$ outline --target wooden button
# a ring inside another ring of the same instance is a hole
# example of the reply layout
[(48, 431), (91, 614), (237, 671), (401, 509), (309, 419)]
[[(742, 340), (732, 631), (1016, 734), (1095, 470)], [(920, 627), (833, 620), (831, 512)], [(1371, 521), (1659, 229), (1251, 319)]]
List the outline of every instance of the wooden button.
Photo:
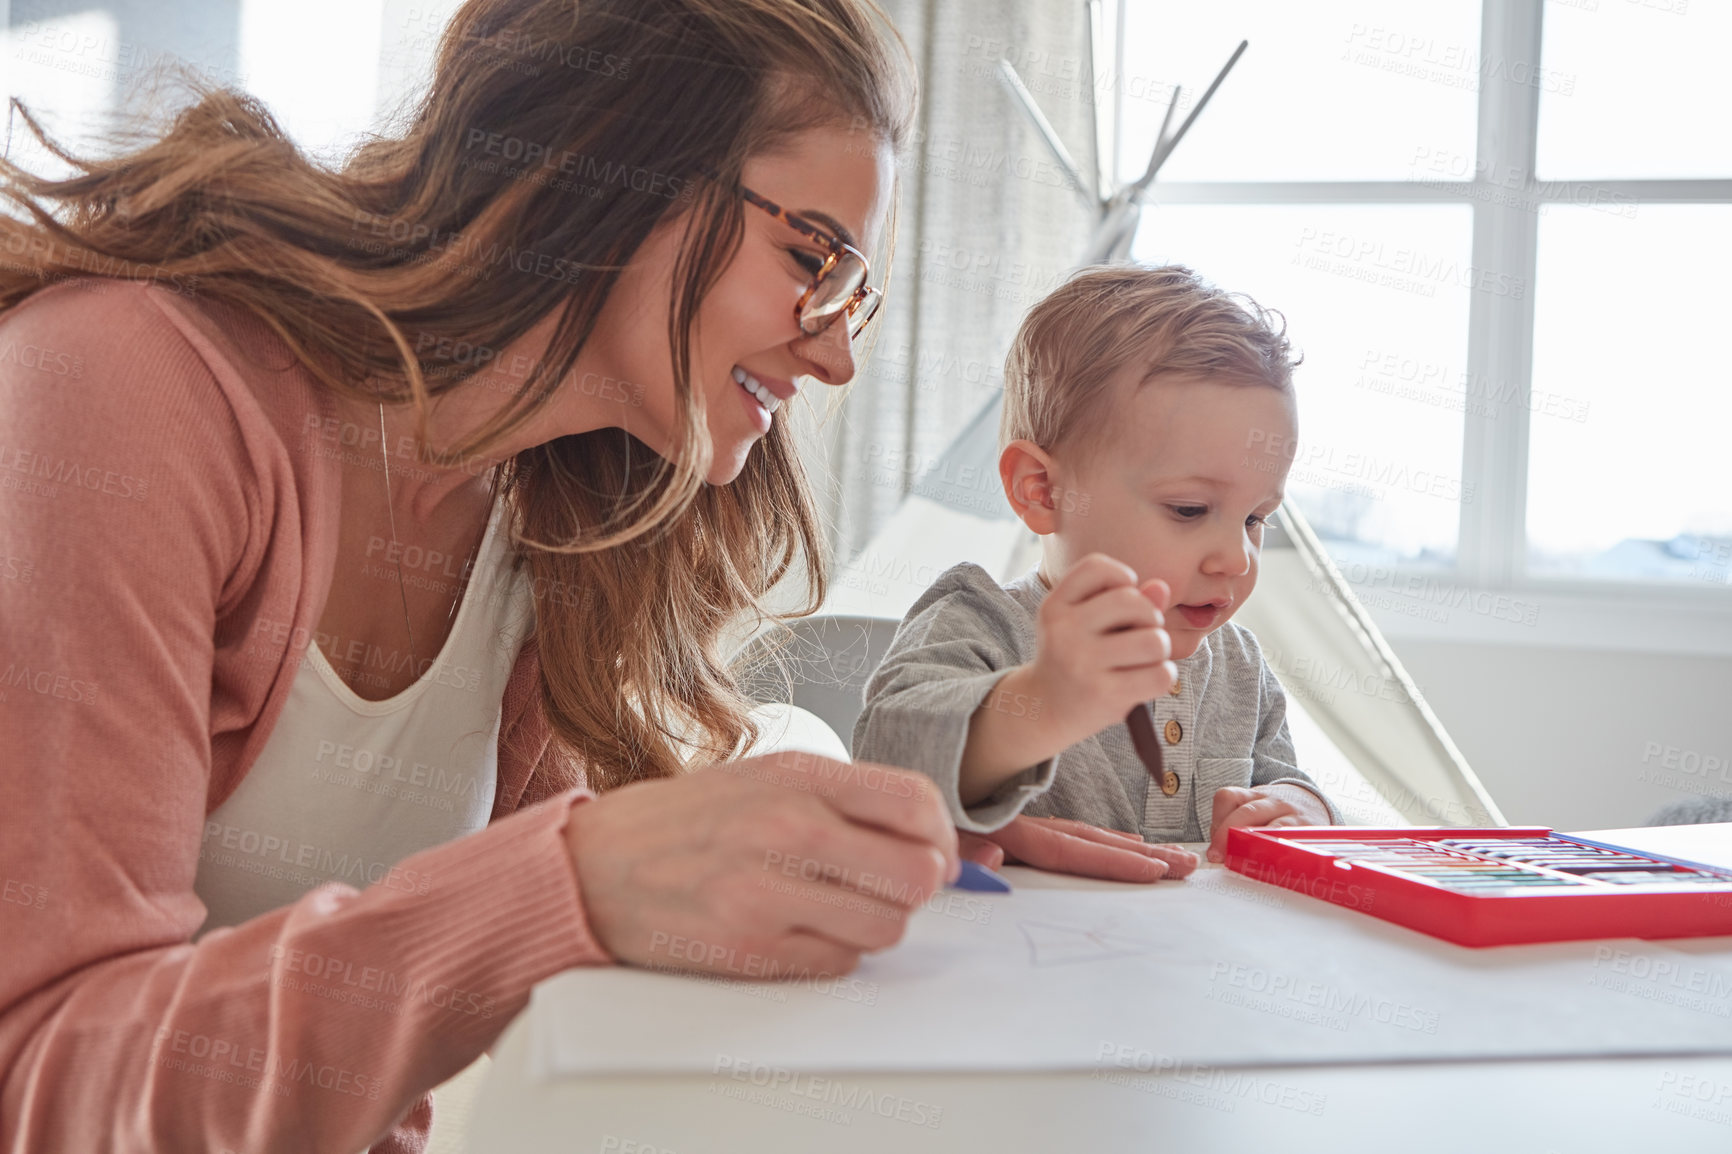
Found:
[(1182, 682), (1176, 678), (1172, 687), (1169, 692), (1170, 696), (1176, 696), (1180, 695), (1182, 688)]
[(1180, 778), (1176, 772), (1169, 770), (1162, 775), (1161, 788), (1163, 794), (1169, 797), (1173, 796), (1178, 792), (1180, 785)]
[(1178, 744), (1182, 738), (1183, 732), (1181, 725), (1176, 719), (1169, 719), (1164, 725), (1164, 735), (1168, 744)]

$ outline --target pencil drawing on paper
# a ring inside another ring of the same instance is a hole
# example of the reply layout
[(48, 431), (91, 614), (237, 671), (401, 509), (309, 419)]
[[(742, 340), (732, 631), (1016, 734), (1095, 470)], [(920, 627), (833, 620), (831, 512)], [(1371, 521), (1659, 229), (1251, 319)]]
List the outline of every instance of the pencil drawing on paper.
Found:
[(1112, 919), (1104, 924), (1090, 928), (1049, 922), (1022, 920), (1017, 923), (1028, 945), (1031, 966), (1039, 968), (1110, 960), (1159, 952), (1168, 947), (1161, 943), (1150, 942), (1116, 932), (1117, 919)]

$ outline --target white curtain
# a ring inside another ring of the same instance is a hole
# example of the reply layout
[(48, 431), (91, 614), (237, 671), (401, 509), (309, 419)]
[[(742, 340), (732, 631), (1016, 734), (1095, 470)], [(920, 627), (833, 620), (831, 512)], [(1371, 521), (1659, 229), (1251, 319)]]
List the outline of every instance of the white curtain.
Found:
[[(858, 554), (885, 524), (919, 472), (935, 465), (962, 425), (1001, 386), (1004, 355), (1025, 310), (1064, 279), (1086, 240), (1091, 219), (996, 75), (997, 59), (1008, 54), (1017, 62), (1049, 117), (1082, 163), (1089, 163), (1089, 95), (1083, 9), (1080, 0), (884, 0), (884, 6), (908, 43), (919, 71), (922, 98), (915, 140), (903, 162), (893, 279), (873, 332), (870, 356), (839, 410), (827, 414), (818, 454), (829, 463), (830, 478), (822, 479), (833, 552), (838, 563)], [(997, 478), (985, 479), (981, 501), (997, 497)]]

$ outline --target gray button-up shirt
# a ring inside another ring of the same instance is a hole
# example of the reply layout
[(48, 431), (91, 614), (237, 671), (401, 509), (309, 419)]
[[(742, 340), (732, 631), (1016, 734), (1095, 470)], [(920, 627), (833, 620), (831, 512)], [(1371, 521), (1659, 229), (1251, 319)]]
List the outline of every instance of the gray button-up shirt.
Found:
[[(1150, 780), (1122, 721), (1015, 775), (984, 801), (965, 809), (959, 799), (960, 767), (971, 717), (1000, 677), (1037, 656), (1037, 611), (1046, 591), (1035, 568), (1006, 588), (977, 565), (964, 562), (948, 570), (914, 603), (865, 690), (865, 704), (852, 733), (853, 758), (921, 770), (936, 781), (945, 795), (957, 827), (976, 832), (996, 831), (1022, 811), (1034, 816), (1064, 817), (1139, 834), (1152, 841), (1205, 841), (1215, 792), (1220, 787), (1295, 783), (1319, 795), (1336, 823), (1341, 815), (1313, 781), (1297, 768), (1285, 718), (1285, 695), (1250, 631), (1230, 621), (1208, 635), (1193, 656), (1177, 662), (1180, 691), (1153, 702), (1156, 733), (1162, 742), (1165, 767), (1179, 774), (1179, 791), (1169, 798)], [(1038, 703), (1003, 700), (1001, 709), (1038, 708)], [(1179, 741), (1168, 742), (1169, 720), (1177, 720)]]

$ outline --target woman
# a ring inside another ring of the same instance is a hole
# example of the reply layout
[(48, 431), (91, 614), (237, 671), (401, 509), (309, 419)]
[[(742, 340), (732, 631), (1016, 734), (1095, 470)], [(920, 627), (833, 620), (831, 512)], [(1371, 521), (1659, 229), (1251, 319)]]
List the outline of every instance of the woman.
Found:
[[(161, 139), (60, 182), (0, 170), (17, 219), (0, 217), (0, 740), (4, 741), (0, 999), (0, 1144), (10, 1149), (418, 1150), (430, 1121), (429, 1089), (473, 1061), (551, 973), (609, 961), (784, 975), (843, 971), (899, 939), (909, 913), (958, 870), (956, 837), (936, 796), (916, 774), (788, 754), (733, 761), (758, 735), (723, 660), (730, 632), (802, 560), (810, 613), (825, 593), (815, 514), (781, 408), (805, 378), (840, 386), (854, 375), (851, 337), (876, 305), (863, 254), (880, 244), (913, 105), (911, 72), (865, 0), (471, 0), (443, 36), (431, 88), (401, 138), (369, 141), (336, 173), (306, 163), (256, 104), (229, 92), (204, 92)], [(1161, 863), (1119, 840), (1022, 822), (1000, 840), (1027, 861), (1119, 876), (1158, 877)]]

